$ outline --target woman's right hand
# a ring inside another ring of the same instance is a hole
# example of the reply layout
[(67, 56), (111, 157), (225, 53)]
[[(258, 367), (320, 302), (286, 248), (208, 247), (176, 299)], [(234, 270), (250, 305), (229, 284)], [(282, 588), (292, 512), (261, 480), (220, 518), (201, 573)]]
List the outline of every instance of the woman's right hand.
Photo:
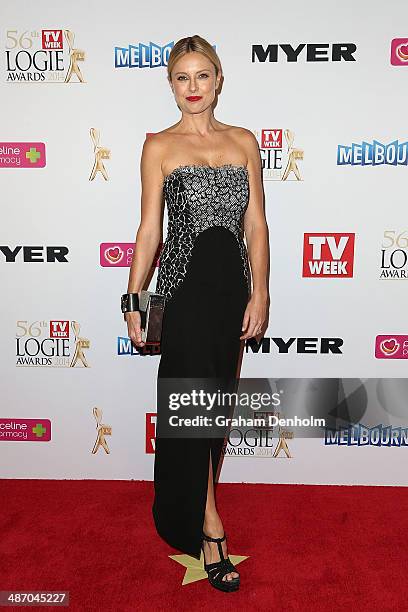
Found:
[(125, 317), (128, 327), (128, 336), (136, 346), (141, 347), (145, 346), (145, 342), (141, 341), (141, 317), (139, 311), (131, 311), (125, 313)]

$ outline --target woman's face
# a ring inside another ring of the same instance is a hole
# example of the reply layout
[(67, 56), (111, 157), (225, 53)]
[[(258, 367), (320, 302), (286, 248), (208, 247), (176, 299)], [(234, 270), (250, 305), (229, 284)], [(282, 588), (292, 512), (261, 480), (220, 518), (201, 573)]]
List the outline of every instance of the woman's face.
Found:
[(189, 113), (201, 113), (211, 105), (215, 97), (215, 91), (220, 83), (221, 73), (216, 79), (215, 72), (215, 66), (206, 56), (198, 52), (189, 52), (179, 59), (175, 64), (172, 71), (171, 80), (171, 86), (175, 96), (176, 101), (181, 111)]

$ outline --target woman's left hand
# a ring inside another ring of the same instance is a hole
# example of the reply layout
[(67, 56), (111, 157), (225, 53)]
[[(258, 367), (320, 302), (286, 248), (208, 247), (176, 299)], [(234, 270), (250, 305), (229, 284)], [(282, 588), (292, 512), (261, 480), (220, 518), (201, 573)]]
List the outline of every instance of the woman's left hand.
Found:
[(255, 336), (258, 342), (265, 332), (268, 325), (269, 296), (267, 292), (254, 292), (248, 302), (243, 319), (242, 330), (244, 334), (240, 336), (240, 340), (245, 340)]

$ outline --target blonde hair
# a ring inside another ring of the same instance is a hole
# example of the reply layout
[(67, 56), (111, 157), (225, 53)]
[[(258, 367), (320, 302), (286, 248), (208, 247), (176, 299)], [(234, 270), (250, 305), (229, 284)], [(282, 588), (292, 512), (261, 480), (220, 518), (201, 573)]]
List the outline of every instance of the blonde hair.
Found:
[(201, 53), (211, 61), (215, 67), (216, 77), (218, 76), (219, 72), (222, 72), (221, 62), (215, 50), (207, 40), (197, 34), (195, 35), (183, 38), (177, 41), (170, 52), (167, 65), (167, 72), (169, 81), (171, 81), (171, 74), (175, 64), (181, 57), (190, 52), (197, 52)]

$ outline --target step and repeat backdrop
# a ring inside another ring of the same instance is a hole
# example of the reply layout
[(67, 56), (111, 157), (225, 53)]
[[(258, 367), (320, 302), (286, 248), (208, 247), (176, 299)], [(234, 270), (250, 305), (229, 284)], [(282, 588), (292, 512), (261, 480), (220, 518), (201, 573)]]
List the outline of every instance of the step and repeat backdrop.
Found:
[[(0, 427), (1, 476), (7, 478), (80, 478), (153, 480), (158, 349), (132, 347), (120, 309), (120, 296), (126, 289), (140, 215), (140, 154), (145, 138), (177, 122), (181, 116), (167, 81), (166, 66), (170, 50), (179, 38), (198, 33), (214, 45), (223, 65), (224, 82), (214, 113), (221, 122), (246, 127), (256, 135), (260, 150), (271, 256), (269, 325), (262, 342), (247, 341), (243, 353), (241, 377), (272, 379), (292, 392), (299, 406), (330, 396), (330, 409), (341, 411), (342, 429), (307, 438), (288, 428), (237, 427), (226, 445), (221, 481), (239, 482), (408, 485), (405, 464), (407, 450), (408, 268), (408, 129), (404, 111), (408, 90), (408, 7), (406, 2), (295, 2), (288, 3), (206, 2), (193, 10), (189, 2), (144, 4), (137, 2), (2, 2), (0, 84), (1, 99), (0, 170), (2, 190), (0, 264), (2, 282), (1, 353), (2, 381)], [(155, 288), (160, 252), (156, 253), (149, 290)]]

